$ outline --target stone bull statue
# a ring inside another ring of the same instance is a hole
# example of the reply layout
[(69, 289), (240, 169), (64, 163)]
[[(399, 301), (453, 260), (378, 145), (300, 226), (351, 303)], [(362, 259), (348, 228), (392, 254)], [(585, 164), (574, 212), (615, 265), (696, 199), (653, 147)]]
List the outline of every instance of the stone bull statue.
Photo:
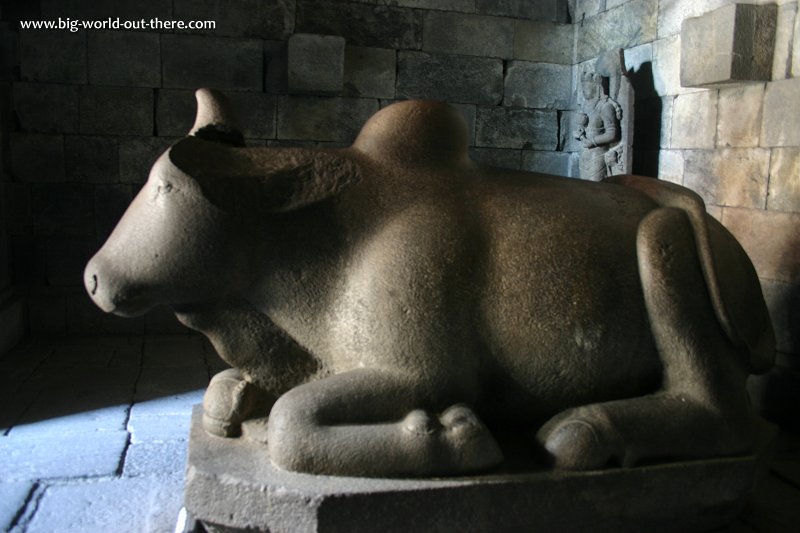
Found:
[(507, 430), (536, 433), (529, 446), (559, 468), (590, 469), (662, 458), (691, 458), (741, 454), (752, 450), (757, 419), (751, 411), (744, 383), (749, 374), (767, 370), (774, 362), (774, 336), (755, 270), (737, 241), (705, 211), (701, 198), (685, 188), (648, 178), (620, 175), (598, 183), (484, 167), (468, 159), (466, 126), (456, 111), (443, 103), (407, 100), (382, 109), (367, 122), (352, 147), (344, 149), (246, 148), (225, 99), (211, 90), (199, 90), (197, 120), (188, 137), (176, 143), (155, 162), (148, 181), (85, 272), (85, 287), (102, 310), (124, 316), (140, 315), (159, 303), (171, 306), (182, 323), (205, 334), (223, 359), (233, 366), (212, 379), (204, 400), (204, 428), (217, 436), (238, 436), (244, 420), (268, 417), (266, 439), (270, 460), (282, 469), (324, 474), (367, 476), (429, 476), (476, 472), (498, 465), (504, 457), (495, 435)]

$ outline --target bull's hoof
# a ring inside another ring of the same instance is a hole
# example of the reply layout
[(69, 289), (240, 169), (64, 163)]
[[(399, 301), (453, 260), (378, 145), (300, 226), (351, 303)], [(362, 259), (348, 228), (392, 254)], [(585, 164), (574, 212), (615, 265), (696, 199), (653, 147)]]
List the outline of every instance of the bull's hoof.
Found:
[(241, 423), (245, 420), (254, 416), (261, 401), (263, 394), (261, 390), (243, 378), (237, 369), (227, 369), (215, 375), (211, 380), (204, 396), (203, 405), (203, 427), (210, 434), (223, 437), (238, 437), (241, 432)]
[(455, 468), (461, 472), (484, 470), (498, 465), (503, 459), (503, 455), (494, 437), (471, 409), (464, 404), (456, 404), (443, 412), (439, 419), (443, 428), (442, 436), (453, 458)]
[(556, 468), (568, 470), (583, 471), (604, 468), (621, 452), (618, 438), (611, 425), (599, 411), (590, 411), (584, 408), (565, 412), (548, 421), (537, 433), (537, 439), (546, 454), (546, 461)]

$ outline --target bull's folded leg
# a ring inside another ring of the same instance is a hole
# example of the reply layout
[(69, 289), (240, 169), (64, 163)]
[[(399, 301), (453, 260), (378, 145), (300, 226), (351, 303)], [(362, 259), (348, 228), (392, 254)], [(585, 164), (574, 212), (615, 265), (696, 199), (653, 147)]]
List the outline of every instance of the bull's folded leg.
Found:
[(727, 337), (719, 324), (710, 301), (696, 251), (692, 229), (684, 212), (670, 207), (654, 210), (640, 225), (637, 246), (644, 294), (652, 330), (663, 368), (662, 390), (647, 396), (594, 404), (566, 411), (553, 418), (540, 429), (537, 438), (555, 464), (569, 469), (589, 469), (603, 466), (610, 461), (629, 466), (642, 459), (684, 458), (738, 454), (750, 450), (754, 442), (753, 428), (756, 422), (751, 414), (745, 387), (747, 372), (747, 358), (743, 347), (736, 347)]
[(203, 404), (203, 426), (206, 431), (217, 436), (228, 437), (235, 437), (240, 435), (242, 422), (250, 418), (266, 415), (271, 404), (269, 395), (264, 391), (244, 378), (238, 369), (232, 368), (218, 373), (211, 380), (204, 395)]
[(456, 403), (439, 414), (417, 408), (418, 396), (405, 378), (385, 371), (372, 369), (358, 369), (299, 386), (280, 397), (269, 414), (268, 439), (270, 458), (275, 465), (286, 470), (324, 474), (374, 477), (403, 475), (418, 476), (445, 475), (479, 471), (494, 466), (502, 460), (502, 455), (493, 437), (468, 406)]

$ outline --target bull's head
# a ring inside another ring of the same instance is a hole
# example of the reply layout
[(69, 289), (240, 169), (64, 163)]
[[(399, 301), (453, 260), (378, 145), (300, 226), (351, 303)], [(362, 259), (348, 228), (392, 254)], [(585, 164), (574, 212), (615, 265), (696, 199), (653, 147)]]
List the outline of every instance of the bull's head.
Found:
[(318, 150), (292, 149), (245, 148), (242, 135), (224, 97), (214, 91), (203, 89), (197, 91), (198, 109), (196, 121), (188, 136), (171, 147), (153, 165), (148, 180), (131, 204), (101, 250), (89, 261), (84, 274), (85, 285), (94, 302), (103, 310), (125, 316), (140, 315), (161, 302), (176, 305), (215, 300), (244, 289), (258, 273), (252, 254), (259, 248), (253, 225), (329, 197), (358, 179), (357, 166), (345, 158)]

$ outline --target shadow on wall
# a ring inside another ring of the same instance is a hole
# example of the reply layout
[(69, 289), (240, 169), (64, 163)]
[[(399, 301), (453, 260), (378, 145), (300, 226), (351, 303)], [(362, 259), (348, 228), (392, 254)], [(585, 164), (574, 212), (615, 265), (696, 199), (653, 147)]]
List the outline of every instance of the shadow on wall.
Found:
[(658, 177), (660, 140), (662, 136), (662, 101), (656, 91), (654, 83), (652, 62), (644, 62), (637, 70), (629, 72), (629, 79), (634, 90), (635, 97), (634, 112), (633, 165), (632, 172), (639, 175)]

